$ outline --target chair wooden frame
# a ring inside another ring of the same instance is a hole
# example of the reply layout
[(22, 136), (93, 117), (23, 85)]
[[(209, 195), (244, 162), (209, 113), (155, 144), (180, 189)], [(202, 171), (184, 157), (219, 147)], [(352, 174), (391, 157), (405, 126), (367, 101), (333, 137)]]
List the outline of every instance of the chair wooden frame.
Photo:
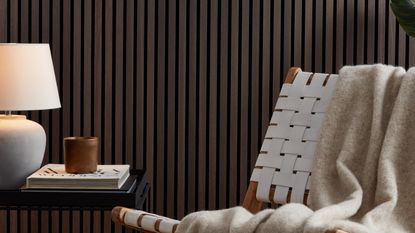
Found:
[[(256, 197), (257, 190), (258, 186), (258, 182), (252, 181), (250, 181), (243, 203), (243, 207), (248, 210), (252, 213), (256, 213), (263, 209), (264, 202), (258, 200)], [(297, 74), (297, 73), (301, 71), (301, 69), (296, 67), (291, 67), (293, 68), (290, 68), (286, 76), (284, 83), (287, 83), (292, 84)], [(270, 191), (270, 195), (273, 195), (275, 190)]]
[[(312, 165), (312, 158), (322, 123), (323, 116), (329, 101), (338, 75), (303, 73), (300, 68), (293, 67), (289, 69), (277, 103), (263, 144), (244, 199), (243, 207), (253, 213), (259, 212), (263, 207), (265, 202), (276, 204), (283, 204), (293, 201), (307, 204), (309, 181)], [(117, 223), (144, 232), (153, 232), (174, 233), (180, 221), (141, 211), (116, 206), (112, 211), (112, 220)], [(343, 231), (334, 229), (325, 233), (348, 233)], [(279, 123), (289, 124), (285, 126)]]

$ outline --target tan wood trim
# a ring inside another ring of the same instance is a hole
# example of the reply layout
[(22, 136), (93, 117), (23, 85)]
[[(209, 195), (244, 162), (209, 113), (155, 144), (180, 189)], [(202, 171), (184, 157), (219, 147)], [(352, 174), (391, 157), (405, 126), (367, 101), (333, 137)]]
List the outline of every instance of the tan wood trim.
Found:
[(249, 184), (248, 189), (246, 193), (245, 198), (243, 203), (243, 207), (248, 210), (252, 213), (254, 214), (258, 212), (262, 209), (264, 203), (256, 199), (256, 194), (258, 183), (256, 182), (251, 181)]
[[(243, 207), (250, 211), (252, 213), (256, 213), (260, 211), (263, 207), (263, 203), (262, 202), (257, 200), (256, 198), (256, 194), (258, 183), (256, 182), (252, 182), (252, 180), (249, 184), (248, 189), (245, 196), (243, 204)], [(297, 73), (301, 71), (301, 69), (297, 67), (292, 67), (288, 70), (284, 83), (293, 83), (297, 74)]]
[(297, 74), (297, 73), (301, 71), (301, 68), (297, 67), (291, 67), (288, 71), (284, 81), (284, 83), (287, 83), (292, 84), (295, 79), (295, 78)]
[(349, 233), (347, 232), (342, 230), (338, 230), (334, 229), (336, 230), (329, 230), (324, 233)]
[(124, 224), (124, 222), (123, 215), (121, 218), (121, 211), (124, 207), (117, 206), (113, 208), (111, 212), (111, 216), (112, 220), (113, 221), (118, 224)]

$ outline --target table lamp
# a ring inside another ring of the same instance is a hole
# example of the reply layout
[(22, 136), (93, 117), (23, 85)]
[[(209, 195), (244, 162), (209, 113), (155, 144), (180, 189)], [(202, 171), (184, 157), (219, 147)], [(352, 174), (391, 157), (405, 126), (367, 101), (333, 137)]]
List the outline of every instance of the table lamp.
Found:
[(12, 111), (38, 110), (60, 108), (60, 102), (53, 65), (50, 49), (48, 44), (0, 44), (0, 111), (4, 111), (5, 114), (0, 115), (0, 189), (15, 189), (21, 187), (24, 183), (26, 177), (41, 167), (46, 144), (46, 135), (44, 130), (41, 125), (33, 121), (29, 120), (23, 115), (11, 115)]

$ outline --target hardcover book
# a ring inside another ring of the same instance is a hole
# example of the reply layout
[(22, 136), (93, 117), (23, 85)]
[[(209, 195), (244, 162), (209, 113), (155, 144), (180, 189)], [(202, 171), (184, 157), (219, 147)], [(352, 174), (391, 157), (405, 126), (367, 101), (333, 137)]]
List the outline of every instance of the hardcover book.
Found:
[(110, 189), (120, 189), (123, 185), (129, 176), (129, 165), (98, 165), (97, 171), (93, 173), (81, 174), (66, 173), (64, 164), (47, 164), (31, 175), (26, 180), (26, 188), (31, 189)]

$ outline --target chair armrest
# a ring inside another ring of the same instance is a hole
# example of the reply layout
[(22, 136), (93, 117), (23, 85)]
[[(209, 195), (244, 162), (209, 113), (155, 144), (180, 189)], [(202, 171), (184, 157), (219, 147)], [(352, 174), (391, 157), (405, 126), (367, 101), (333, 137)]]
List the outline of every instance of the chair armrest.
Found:
[(348, 232), (340, 230), (329, 230), (324, 233), (348, 233)]
[[(112, 219), (115, 223), (126, 226), (128, 228), (136, 229), (137, 230), (152, 233), (175, 233), (177, 227), (180, 221), (161, 216), (143, 211), (117, 206), (112, 209)], [(329, 230), (324, 233), (349, 233), (344, 231), (340, 230)]]
[(112, 220), (116, 223), (126, 226), (126, 227), (147, 232), (174, 233), (180, 221), (176, 220), (139, 210), (122, 207), (117, 206), (112, 209)]

